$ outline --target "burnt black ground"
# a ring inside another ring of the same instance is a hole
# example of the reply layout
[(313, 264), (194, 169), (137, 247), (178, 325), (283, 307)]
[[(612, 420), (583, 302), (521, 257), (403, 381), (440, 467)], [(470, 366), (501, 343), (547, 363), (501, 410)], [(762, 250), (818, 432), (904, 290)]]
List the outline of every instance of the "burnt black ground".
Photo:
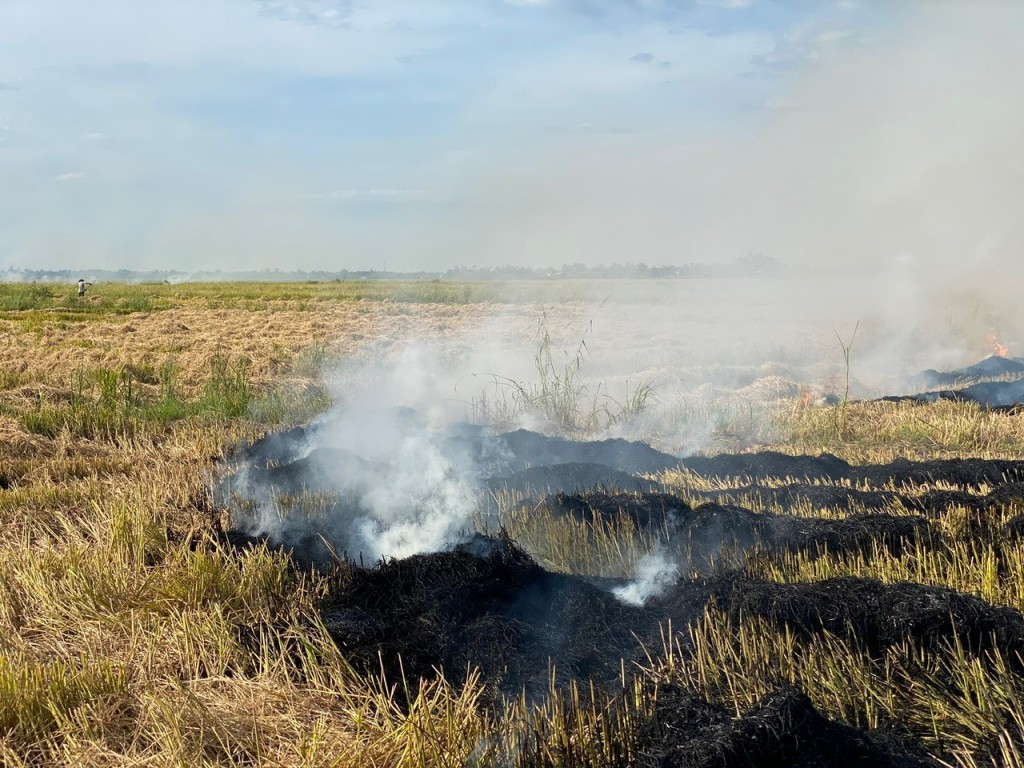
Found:
[(1001, 382), (981, 382), (958, 389), (932, 391), (910, 395), (888, 396), (879, 399), (884, 402), (912, 402), (920, 404), (933, 403), (942, 400), (976, 403), (986, 409), (1016, 413), (1024, 404), (1024, 380)]
[(644, 757), (641, 764), (647, 768), (861, 768), (868, 765), (883, 768), (922, 768), (936, 764), (912, 744), (889, 733), (869, 733), (826, 718), (814, 706), (806, 694), (789, 687), (782, 687), (769, 693), (739, 718), (681, 688), (668, 685), (659, 689), (655, 717), (645, 727), (642, 739)]
[(834, 485), (816, 485), (808, 483), (790, 483), (785, 485), (766, 485), (748, 484), (722, 490), (703, 491), (694, 489), (686, 489), (686, 496), (722, 503), (742, 503), (742, 499), (766, 507), (788, 509), (798, 506), (809, 506), (816, 509), (857, 510), (879, 510), (891, 507), (898, 502), (905, 501), (906, 495), (891, 491), (864, 490)]
[[(470, 505), (480, 508), (493, 531), (513, 494), (548, 497), (548, 509), (577, 516), (588, 506), (591, 519), (614, 520), (625, 514), (639, 527), (652, 527), (685, 567), (708, 572), (720, 564), (723, 551), (741, 554), (752, 546), (813, 552), (868, 551), (878, 543), (893, 552), (909, 543), (935, 543), (937, 538), (923, 519), (888, 512), (911, 512), (936, 520), (955, 507), (969, 511), (965, 524), (979, 536), (995, 532), (1003, 507), (1024, 503), (1024, 461), (961, 459), (916, 462), (900, 459), (884, 464), (854, 466), (830, 454), (796, 456), (770, 451), (677, 459), (643, 444), (614, 439), (580, 444), (523, 430), (489, 437), (482, 428), (459, 424), (437, 440), (455, 455), (477, 457), (481, 474), (505, 466), (506, 472), (478, 478), (479, 493)], [(234, 539), (267, 538), (270, 546), (287, 550), (301, 563), (326, 568), (339, 554), (359, 558), (360, 533), (373, 513), (363, 500), (373, 489), (391, 481), (390, 468), (382, 462), (370, 462), (349, 451), (316, 445), (314, 437), (322, 424), (269, 436), (235, 454), (238, 469), (220, 494), (234, 510)], [(669, 499), (665, 484), (641, 475), (672, 465), (736, 486), (719, 490), (683, 492), (708, 502), (693, 508)], [(275, 497), (308, 497), (317, 494), (311, 514), (280, 515)], [(846, 518), (840, 521), (806, 516), (809, 508), (846, 510)], [(918, 491), (916, 487), (942, 481), (955, 489)], [(1024, 531), (1024, 524), (1016, 522), (1003, 532), (1016, 538)], [(403, 414), (403, 424), (422, 429), (413, 414)], [(758, 503), (772, 513), (756, 514), (747, 507)], [(804, 507), (799, 517), (785, 515), (787, 509)], [(293, 450), (300, 456), (291, 461), (281, 461)], [(604, 462), (562, 460), (570, 458), (600, 459)], [(778, 478), (789, 478), (787, 485), (776, 485)], [(237, 501), (251, 499), (251, 507)]]
[(942, 372), (932, 369), (925, 370), (911, 377), (908, 383), (914, 388), (932, 389), (956, 387), (986, 379), (1024, 375), (1024, 358), (1004, 357), (993, 355), (973, 365), (947, 372)]
[(303, 426), (297, 426), (288, 429), (269, 433), (251, 444), (236, 448), (230, 455), (231, 460), (239, 464), (250, 465), (265, 469), (269, 466), (287, 463), (296, 459), (302, 452), (313, 429)]
[[(685, 638), (685, 628), (699, 617), (711, 600), (734, 621), (758, 617), (807, 639), (828, 632), (878, 656), (906, 641), (940, 654), (951, 654), (955, 644), (978, 658), (995, 649), (1019, 672), (1024, 641), (1024, 616), (1015, 610), (993, 606), (976, 597), (937, 587), (853, 578), (833, 579), (811, 584), (779, 584), (730, 573), (679, 582), (668, 594), (639, 607), (621, 604), (608, 593), (609, 584), (546, 571), (508, 540), (478, 537), (453, 551), (382, 562), (370, 570), (352, 566), (339, 573), (321, 608), (324, 623), (355, 670), (371, 675), (384, 671), (392, 681), (405, 680), (414, 690), (418, 680), (444, 674), (457, 686), (468, 667), (481, 670), (486, 687), (485, 701), (498, 706), (509, 696), (544, 697), (549, 691), (553, 668), (557, 688), (571, 681), (616, 690), (622, 666), (633, 671), (661, 646), (661, 630), (670, 619), (677, 636)], [(664, 684), (658, 692), (654, 717), (640, 726), (641, 765), (705, 768), (732, 766), (925, 766), (936, 765), (910, 737), (898, 738), (891, 732), (868, 732), (825, 718), (802, 691), (784, 687), (772, 692), (739, 718), (679, 688)]]
[(791, 479), (799, 481), (845, 481), (881, 488), (891, 484), (897, 487), (919, 485), (941, 482), (976, 489), (984, 485), (992, 486), (1024, 481), (1024, 461), (1016, 460), (968, 459), (951, 459), (920, 461), (901, 459), (882, 464), (853, 465), (828, 453), (817, 456), (793, 456), (772, 451), (764, 451), (747, 454), (723, 454), (712, 457), (692, 457), (681, 460), (681, 466), (701, 476), (734, 479), (744, 483), (774, 479)]
[(601, 464), (587, 463), (562, 463), (551, 465), (539, 465), (507, 475), (488, 478), (485, 483), (491, 493), (510, 492), (529, 495), (540, 493), (575, 492), (595, 488), (600, 488), (647, 493), (657, 493), (665, 488), (662, 483)]
[[(618, 677), (621, 662), (642, 659), (642, 647), (637, 638), (653, 644), (658, 638), (659, 613), (621, 603), (608, 590), (608, 584), (546, 571), (510, 541), (478, 537), (452, 551), (387, 561), (371, 569), (352, 569), (321, 606), (324, 622), (348, 659), (363, 672), (385, 671), (391, 679), (433, 677), (440, 666), (457, 679), (470, 665), (481, 670), (491, 693), (513, 696), (524, 690), (531, 696), (542, 696), (549, 690), (549, 672), (553, 665), (562, 684), (570, 680), (608, 682)], [(674, 617), (682, 626), (695, 619), (707, 596), (706, 586), (697, 584), (680, 586), (681, 599)]]
[(971, 366), (947, 372), (941, 372), (931, 369), (919, 373), (907, 380), (909, 387), (926, 391), (902, 395), (888, 396), (880, 399), (893, 402), (908, 401), (924, 404), (944, 400), (951, 400), (977, 403), (985, 408), (997, 410), (1015, 410), (1024, 403), (1024, 358), (991, 356)]
[(677, 466), (680, 460), (676, 457), (659, 451), (644, 443), (617, 439), (593, 441), (573, 441), (521, 429), (489, 438), (505, 455), (504, 463), (497, 474), (508, 475), (538, 466), (560, 464), (601, 464), (626, 473), (655, 473)]
[[(772, 452), (677, 459), (642, 444), (613, 440), (580, 445), (523, 431), (495, 438), (468, 427), (443, 437), (453, 450), (479, 459), (481, 490), (545, 490), (550, 511), (582, 521), (626, 518), (632, 525), (663, 530), (678, 546), (706, 576), (683, 580), (642, 606), (625, 605), (610, 590), (625, 583), (548, 572), (507, 538), (472, 537), (449, 551), (384, 561), (369, 568), (350, 562), (334, 571), (320, 610), (325, 625), (356, 671), (415, 682), (444, 672), (457, 682), (470, 666), (481, 670), (490, 702), (525, 691), (531, 698), (546, 695), (553, 667), (560, 686), (572, 681), (608, 685), (660, 648), (666, 621), (682, 634), (712, 600), (733, 619), (758, 617), (807, 639), (828, 631), (876, 655), (909, 640), (941, 655), (956, 643), (975, 656), (996, 649), (1018, 671), (1024, 647), (1024, 616), (967, 594), (913, 583), (884, 584), (870, 579), (835, 579), (809, 584), (779, 584), (722, 572), (716, 552), (758, 545), (812, 552), (867, 551), (879, 544), (895, 552), (908, 543), (943, 546), (930, 522), (957, 508), (969, 510), (980, 531), (990, 529), (1004, 506), (1024, 503), (1024, 462), (971, 459), (854, 466), (834, 456), (793, 456)], [(780, 688), (738, 719), (681, 691), (660, 697), (657, 716), (645, 734), (648, 765), (716, 766), (927, 765), (916, 749), (884, 734), (868, 734), (822, 717), (801, 692)], [(360, 513), (359, 486), (343, 479), (349, 469), (365, 484), (381, 466), (350, 453), (311, 448), (312, 426), (269, 438), (234, 455), (253, 489), (339, 490), (334, 477), (342, 476), (340, 499), (326, 513), (334, 537)], [(225, 537), (233, 546), (282, 546), (304, 567), (327, 564), (333, 557), (317, 531), (298, 523), (279, 527), (286, 539), (267, 540), (256, 531), (229, 531)], [(660, 483), (640, 476), (682, 465), (697, 474), (733, 481), (736, 487), (686, 494), (704, 501), (691, 507)], [(795, 505), (845, 510), (842, 520), (783, 514)], [(1024, 536), (1024, 513), (1003, 528), (1004, 535)], [(737, 502), (748, 498), (779, 512), (756, 513)], [(915, 491), (913, 487), (942, 481), (956, 490)], [(895, 504), (918, 514), (885, 514)], [(818, 480), (843, 481), (845, 486), (816, 486)]]
[[(790, 479), (794, 481), (849, 481), (881, 488), (889, 484), (899, 486), (943, 481), (968, 487), (1024, 481), (1024, 461), (957, 459), (916, 462), (900, 460), (885, 464), (854, 466), (828, 453), (796, 456), (773, 451), (678, 458), (658, 451), (643, 443), (618, 439), (586, 442), (577, 442), (521, 430), (491, 437), (465, 425), (438, 440), (454, 452), (478, 462), (480, 477), (493, 487), (502, 482), (511, 488), (570, 492), (595, 485), (654, 488), (653, 481), (644, 481), (639, 477), (681, 467), (705, 477), (729, 478), (748, 483), (770, 479)], [(350, 463), (362, 472), (375, 466), (350, 452), (322, 447), (309, 451), (313, 429), (297, 428), (268, 436), (234, 453), (231, 464), (248, 468), (249, 482), (266, 487), (273, 486), (285, 492), (324, 486), (324, 468), (331, 470), (330, 477), (344, 477)], [(605, 482), (598, 482), (604, 472)]]
[(407, 678), (433, 677), (441, 666), (456, 678), (470, 665), (480, 668), (492, 691), (513, 695), (523, 689), (538, 694), (548, 689), (549, 663), (555, 665), (561, 681), (614, 681), (620, 673), (620, 660), (631, 662), (646, 659), (644, 648), (660, 648), (660, 626), (669, 619), (678, 632), (698, 617), (710, 599), (735, 619), (757, 616), (808, 638), (823, 632), (845, 637), (872, 653), (879, 653), (907, 639), (941, 654), (957, 643), (972, 655), (997, 648), (1011, 665), (1021, 666), (1018, 654), (1024, 651), (1024, 617), (1016, 610), (991, 605), (977, 597), (942, 588), (906, 582), (887, 584), (871, 579), (839, 578), (806, 584), (781, 584), (728, 573), (706, 578), (680, 580), (668, 593), (640, 607), (622, 604), (608, 590), (610, 583), (546, 571), (508, 539), (478, 538), (452, 551), (385, 561), (370, 569), (348, 568), (322, 605), (323, 620), (350, 661), (363, 672), (386, 671), (399, 674), (399, 655)]
[(876, 654), (907, 639), (939, 653), (957, 641), (971, 654), (997, 649), (1007, 662), (1019, 670), (1024, 649), (1024, 617), (1016, 610), (991, 605), (980, 598), (948, 589), (909, 582), (886, 584), (876, 580), (846, 577), (805, 584), (781, 584), (726, 575), (713, 587), (717, 603), (737, 619), (741, 616), (758, 616), (808, 637), (824, 632), (845, 637)]

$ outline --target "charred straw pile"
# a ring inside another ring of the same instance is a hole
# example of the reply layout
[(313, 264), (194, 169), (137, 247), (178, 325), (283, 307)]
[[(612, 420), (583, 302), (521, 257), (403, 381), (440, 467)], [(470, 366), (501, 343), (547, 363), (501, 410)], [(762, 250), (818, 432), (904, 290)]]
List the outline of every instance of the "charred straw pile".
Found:
[[(931, 765), (942, 749), (893, 718), (878, 719), (871, 729), (824, 716), (803, 691), (782, 677), (743, 710), (724, 707), (714, 685), (700, 691), (671, 671), (699, 653), (693, 629), (713, 615), (730, 627), (756, 621), (796, 643), (842, 643), (862, 654), (865, 664), (890, 665), (893, 654), (950, 653), (1010, 676), (1024, 674), (1024, 615), (954, 589), (905, 581), (887, 582), (850, 575), (789, 584), (759, 575), (753, 565), (768, 557), (812, 563), (818, 558), (922, 557), (959, 544), (950, 540), (950, 516), (970, 535), (1015, 541), (1024, 525), (1006, 512), (1024, 501), (1024, 461), (959, 460), (852, 465), (833, 456), (792, 456), (772, 452), (679, 459), (621, 439), (580, 444), (523, 431), (493, 437), (467, 427), (434, 441), (448, 454), (472, 459), (478, 514), (443, 550), (381, 559), (371, 566), (346, 558), (374, 511), (373, 486), (388, 470), (351, 452), (316, 446), (315, 427), (270, 437), (235, 456), (242, 470), (222, 495), (234, 506), (238, 528), (227, 535), (236, 546), (269, 545), (287, 550), (298, 568), (318, 568), (329, 574), (320, 618), (355, 670), (412, 685), (442, 675), (458, 681), (471, 669), (480, 671), (489, 704), (499, 709), (520, 698), (535, 702), (582, 685), (613, 691), (638, 675), (653, 703), (633, 733), (639, 764), (692, 766)], [(641, 581), (643, 557), (624, 558), (636, 571), (613, 574), (568, 556), (557, 569), (557, 531), (569, 531), (587, 546), (613, 530), (669, 564), (640, 599), (623, 599), (624, 591)], [(327, 492), (329, 499), (298, 525), (280, 513), (271, 526), (259, 499), (275, 493), (290, 497)], [(358, 481), (344, 482), (331, 497), (324, 461)], [(996, 755), (998, 746), (978, 738), (974, 755)]]
[(456, 671), (478, 666), (496, 691), (512, 696), (523, 690), (546, 693), (552, 670), (567, 680), (611, 682), (620, 675), (621, 661), (638, 662), (660, 644), (660, 628), (669, 621), (681, 628), (700, 616), (710, 601), (733, 618), (759, 617), (807, 637), (822, 633), (844, 636), (876, 654), (909, 639), (928, 649), (954, 644), (975, 655), (994, 649), (1017, 665), (1024, 648), (1024, 617), (1015, 610), (993, 606), (976, 597), (951, 590), (906, 582), (893, 584), (847, 577), (806, 584), (781, 584), (728, 573), (678, 581), (669, 592), (637, 607), (621, 603), (609, 590), (610, 582), (548, 572), (509, 540), (479, 537), (450, 551), (385, 561), (370, 569), (357, 568), (343, 574), (322, 607), (325, 622), (350, 659), (368, 673), (384, 664), (385, 670), (414, 678), (434, 676), (440, 668)]
[(1008, 357), (1004, 354), (991, 356), (973, 365), (943, 373), (930, 368), (909, 378), (908, 385), (914, 391), (910, 394), (884, 397), (885, 401), (909, 401), (923, 404), (944, 400), (971, 402), (992, 410), (1017, 412), (1024, 403), (1024, 357)]

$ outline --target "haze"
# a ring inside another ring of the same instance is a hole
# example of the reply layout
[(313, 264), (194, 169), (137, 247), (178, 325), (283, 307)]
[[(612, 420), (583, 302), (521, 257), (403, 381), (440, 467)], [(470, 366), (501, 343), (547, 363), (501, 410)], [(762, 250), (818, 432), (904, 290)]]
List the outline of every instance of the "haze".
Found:
[(0, 8), (0, 267), (196, 269), (202, 268), (441, 269), (455, 265), (727, 262), (754, 251), (797, 266), (878, 268), (958, 281), (964, 267), (1012, 268), (1020, 226), (1024, 94), (1014, 84), (1024, 60), (1017, 38), (1024, 12), (1011, 4), (896, 4), (543, 0), (464, 2), (182, 0), (175, 2), (8, 0)]

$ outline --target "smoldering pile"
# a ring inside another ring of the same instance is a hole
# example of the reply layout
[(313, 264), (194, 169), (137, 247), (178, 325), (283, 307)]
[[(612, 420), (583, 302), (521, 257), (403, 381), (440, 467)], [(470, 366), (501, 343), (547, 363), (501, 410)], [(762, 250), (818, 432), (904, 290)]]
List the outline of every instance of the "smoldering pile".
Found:
[(611, 682), (621, 674), (622, 664), (644, 661), (648, 650), (659, 647), (666, 622), (682, 630), (700, 616), (710, 601), (733, 618), (759, 617), (808, 637), (825, 632), (848, 638), (877, 653), (908, 639), (929, 648), (956, 643), (971, 654), (997, 649), (1012, 661), (1024, 650), (1024, 616), (1015, 610), (992, 606), (976, 597), (941, 588), (911, 583), (884, 584), (876, 580), (847, 577), (808, 584), (782, 584), (744, 577), (736, 572), (682, 579), (641, 606), (621, 602), (607, 590), (622, 580), (588, 578), (547, 571), (507, 538), (477, 537), (446, 552), (383, 561), (372, 568), (351, 567), (335, 575), (335, 585), (322, 607), (324, 621), (352, 664), (368, 673), (384, 671), (413, 678), (435, 676), (441, 668), (458, 674), (470, 666), (480, 669), (492, 692), (514, 696), (522, 691), (541, 695), (549, 690), (554, 669), (558, 682)]
[[(864, 550), (877, 545), (895, 549), (910, 541), (928, 544), (939, 535), (928, 524), (952, 508), (967, 509), (980, 526), (995, 518), (989, 511), (1024, 498), (1024, 461), (965, 459), (854, 465), (830, 455), (795, 456), (773, 452), (678, 458), (641, 443), (619, 439), (579, 442), (521, 430), (496, 435), (464, 423), (439, 432), (428, 432), (415, 412), (400, 411), (401, 431), (392, 460), (372, 459), (324, 443), (320, 424), (270, 435), (236, 453), (216, 495), (232, 512), (232, 539), (238, 543), (258, 540), (289, 551), (298, 563), (325, 568), (346, 557), (372, 562), (382, 556), (402, 556), (449, 549), (475, 532), (515, 529), (541, 513), (591, 523), (616, 520), (650, 533), (681, 571), (711, 572), (728, 553), (735, 564), (750, 549), (821, 551)], [(719, 480), (717, 490), (670, 487), (660, 478), (667, 469)], [(840, 518), (787, 513), (796, 508), (843, 511)], [(902, 491), (940, 481), (965, 490)], [(1005, 526), (1010, 535), (1024, 529), (1024, 516)]]
[(1024, 404), (1024, 358), (993, 355), (973, 365), (946, 372), (929, 369), (912, 376), (907, 383), (909, 388), (915, 391), (910, 394), (883, 397), (884, 401), (910, 401), (920, 403), (928, 403), (944, 400), (971, 402), (992, 410), (1015, 410)]
[(520, 430), (494, 436), (478, 426), (459, 423), (438, 431), (428, 430), (421, 415), (409, 409), (396, 409), (378, 420), (391, 432), (371, 458), (331, 443), (329, 423), (300, 427), (269, 436), (235, 453), (215, 492), (219, 502), (231, 509), (236, 536), (252, 536), (289, 549), (299, 561), (325, 566), (345, 555), (373, 560), (381, 556), (399, 556), (447, 548), (465, 538), (473, 529), (499, 525), (496, 497), (498, 493), (575, 490), (599, 486), (652, 491), (659, 485), (643, 477), (676, 466), (679, 460), (645, 444), (618, 439), (578, 442)]
[[(977, 598), (948, 590), (909, 584), (887, 585), (868, 579), (835, 579), (816, 584), (784, 585), (730, 575), (681, 581), (667, 594), (643, 606), (628, 606), (610, 597), (607, 583), (546, 571), (508, 539), (477, 538), (451, 551), (386, 561), (370, 569), (356, 568), (335, 575), (335, 586), (322, 607), (324, 622), (351, 664), (359, 671), (412, 681), (446, 672), (450, 679), (470, 667), (480, 670), (487, 685), (487, 702), (517, 696), (541, 697), (568, 680), (613, 688), (624, 669), (629, 675), (661, 641), (667, 621), (682, 629), (697, 619), (711, 601), (732, 619), (758, 617), (806, 637), (833, 634), (860, 643), (877, 655), (906, 640), (928, 647), (957, 646), (978, 657), (994, 647), (1011, 659), (1024, 647), (1024, 617), (1010, 609), (994, 607)], [(911, 742), (887, 732), (868, 732), (830, 720), (818, 712), (804, 693), (785, 687), (770, 693), (739, 718), (689, 692), (669, 686), (659, 689), (653, 718), (642, 725), (640, 740), (645, 765), (685, 766), (870, 765), (913, 766), (935, 765)]]
[[(476, 516), (457, 517), (438, 526), (412, 507), (396, 525), (411, 525), (411, 532), (444, 530), (446, 539), (422, 539), (419, 551), (360, 558), (357, 546), (379, 525), (375, 484), (391, 482), (395, 466), (322, 445), (316, 425), (271, 435), (234, 454), (235, 473), (220, 488), (236, 526), (228, 535), (237, 546), (262, 543), (286, 550), (300, 567), (335, 568), (336, 584), (322, 611), (326, 624), (357, 666), (396, 672), (399, 657), (406, 676), (428, 675), (436, 666), (451, 670), (479, 667), (495, 692), (547, 691), (550, 664), (567, 680), (614, 679), (623, 660), (636, 661), (658, 643), (663, 623), (686, 627), (710, 600), (808, 631), (853, 629), (864, 646), (876, 645), (886, 633), (872, 624), (872, 613), (884, 603), (896, 637), (930, 627), (942, 637), (963, 631), (965, 647), (981, 646), (994, 627), (1006, 625), (1005, 650), (1015, 650), (1024, 633), (1019, 614), (988, 606), (968, 596), (914, 585), (851, 581), (831, 592), (828, 583), (796, 586), (755, 582), (737, 575), (746, 557), (762, 551), (801, 551), (810, 555), (943, 546), (942, 518), (956, 508), (981, 530), (998, 528), (1001, 509), (1024, 502), (1024, 462), (977, 459), (854, 465), (832, 456), (794, 456), (770, 452), (679, 459), (642, 444), (616, 439), (580, 443), (521, 430), (497, 435), (467, 424), (423, 438), (421, 419), (405, 410), (400, 419), (422, 445), (461, 469), (456, 486), (467, 498), (442, 497), (446, 512), (475, 508)], [(544, 542), (529, 552), (510, 538), (543, 518), (594, 527), (612, 523), (646, 541), (664, 562), (658, 572), (627, 579), (597, 572), (556, 573), (542, 568)], [(668, 468), (716, 482), (715, 488), (680, 488), (666, 482)], [(278, 498), (316, 500), (316, 512), (261, 508)], [(1000, 534), (1015, 537), (1023, 526), (1013, 517)], [(961, 490), (919, 490), (922, 485), (939, 481)], [(478, 470), (470, 483), (465, 467)]]

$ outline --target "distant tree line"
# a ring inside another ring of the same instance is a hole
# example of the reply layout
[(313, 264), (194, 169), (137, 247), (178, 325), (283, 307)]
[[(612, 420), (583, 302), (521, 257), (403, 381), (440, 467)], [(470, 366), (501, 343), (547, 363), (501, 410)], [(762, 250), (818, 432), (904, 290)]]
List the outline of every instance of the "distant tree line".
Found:
[(219, 281), (262, 282), (323, 282), (353, 280), (500, 280), (567, 279), (631, 279), (773, 277), (784, 276), (788, 271), (773, 258), (759, 254), (750, 254), (727, 264), (650, 265), (643, 263), (613, 263), (609, 265), (589, 265), (577, 263), (549, 267), (499, 266), (458, 266), (442, 271), (418, 271), (408, 272), (377, 270), (288, 270), (274, 269), (229, 271), (223, 270), (184, 271), (180, 270), (50, 270), (9, 268), (0, 274), (0, 282), (75, 282), (80, 278), (99, 281), (137, 283), (215, 282)]

